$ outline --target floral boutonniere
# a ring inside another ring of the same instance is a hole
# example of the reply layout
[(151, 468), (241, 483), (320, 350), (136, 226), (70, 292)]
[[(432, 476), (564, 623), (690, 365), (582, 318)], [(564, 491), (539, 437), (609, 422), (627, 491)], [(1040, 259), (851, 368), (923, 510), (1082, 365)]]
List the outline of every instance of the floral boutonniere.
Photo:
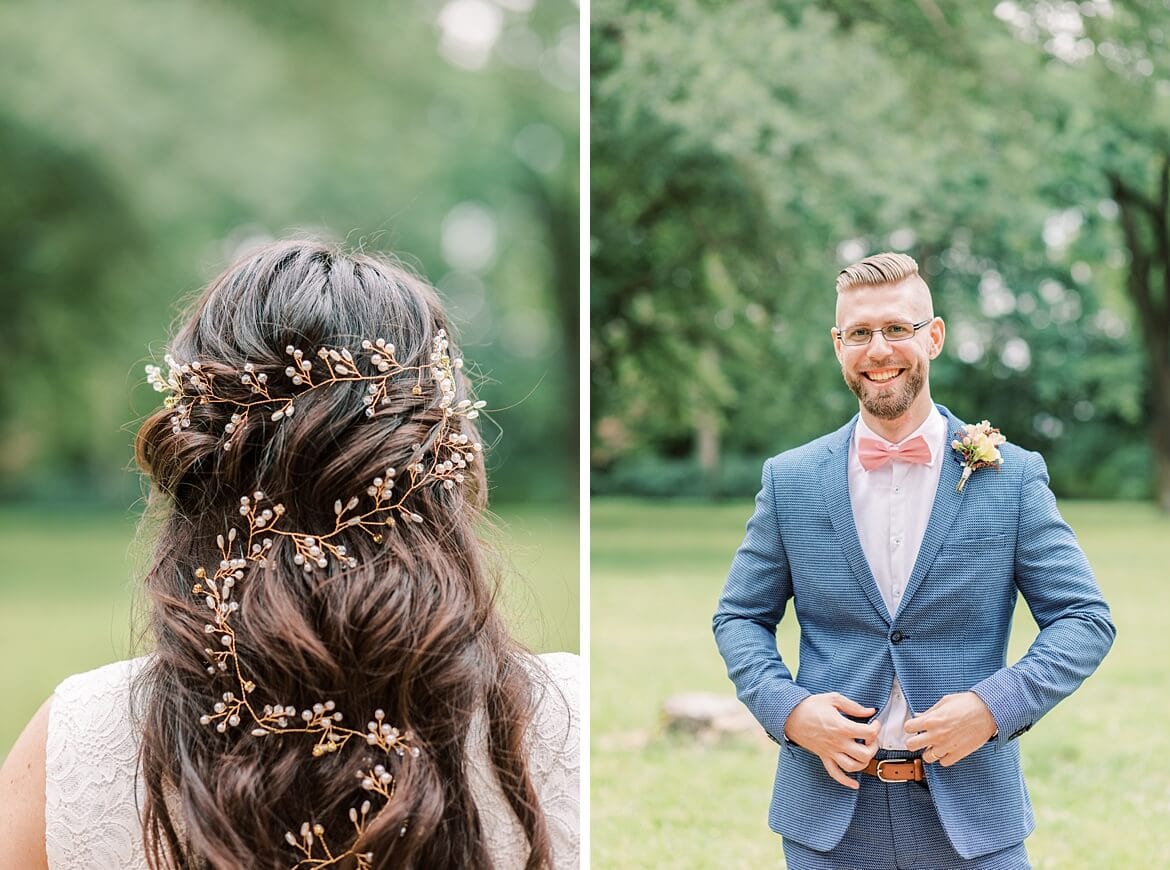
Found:
[(962, 492), (967, 481), (975, 470), (987, 467), (994, 467), (997, 471), (1004, 461), (997, 447), (1007, 441), (997, 428), (992, 427), (988, 420), (979, 423), (967, 425), (951, 445), (958, 455), (956, 457), (963, 465), (962, 475), (956, 487), (956, 492)]

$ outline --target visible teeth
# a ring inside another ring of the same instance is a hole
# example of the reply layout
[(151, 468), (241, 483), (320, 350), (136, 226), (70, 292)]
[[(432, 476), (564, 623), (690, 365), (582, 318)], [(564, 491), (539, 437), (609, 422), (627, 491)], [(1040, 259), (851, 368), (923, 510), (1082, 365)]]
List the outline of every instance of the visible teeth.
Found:
[(880, 373), (874, 372), (868, 373), (868, 377), (872, 380), (878, 382), (882, 382), (887, 381), (897, 376), (901, 372), (898, 370), (893, 370)]

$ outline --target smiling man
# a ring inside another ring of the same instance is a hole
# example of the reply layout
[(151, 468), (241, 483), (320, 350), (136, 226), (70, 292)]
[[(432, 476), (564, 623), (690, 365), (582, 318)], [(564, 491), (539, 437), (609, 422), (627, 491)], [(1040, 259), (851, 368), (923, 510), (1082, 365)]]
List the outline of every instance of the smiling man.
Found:
[[(944, 345), (945, 324), (934, 314), (930, 292), (912, 257), (886, 252), (850, 265), (837, 276), (836, 323), (830, 332), (845, 382), (859, 400), (859, 413), (840, 430), (768, 460), (745, 538), (735, 557), (714, 618), (715, 637), (739, 696), (781, 748), (769, 820), (780, 835), (789, 868), (970, 868), (1004, 870), (1030, 867), (1023, 842), (1035, 825), (1020, 766), (1020, 737), (1094, 671), (1111, 646), (1116, 631), (1085, 556), (1057, 510), (1042, 457), (1006, 442), (987, 422), (969, 427), (931, 399), (928, 371)], [(1021, 592), (1041, 631), (1023, 659), (1007, 667), (1006, 650), (1017, 592)], [(776, 629), (791, 600), (800, 626), (800, 667), (795, 679), (776, 648)]]

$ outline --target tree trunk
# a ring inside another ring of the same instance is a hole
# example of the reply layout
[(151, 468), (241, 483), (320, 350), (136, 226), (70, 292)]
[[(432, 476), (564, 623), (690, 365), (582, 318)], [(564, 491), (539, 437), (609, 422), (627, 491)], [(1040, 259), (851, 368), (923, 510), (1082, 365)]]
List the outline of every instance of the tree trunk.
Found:
[(694, 418), (697, 456), (704, 481), (705, 494), (709, 499), (718, 496), (719, 469), (721, 452), (719, 418), (718, 414), (709, 407), (701, 406), (695, 410)]
[(1161, 396), (1160, 408), (1156, 406), (1153, 417), (1153, 456), (1155, 476), (1155, 493), (1157, 501), (1164, 512), (1170, 513), (1170, 373), (1164, 373), (1162, 385), (1153, 387)]
[[(700, 376), (692, 385), (692, 397), (691, 402), (696, 454), (703, 480), (703, 486), (705, 497), (712, 499), (718, 496), (721, 453), (721, 437), (722, 415), (715, 398), (716, 389), (709, 385), (706, 389), (701, 385), (709, 380)], [(719, 369), (719, 352), (713, 347), (709, 346), (698, 350), (698, 372), (706, 373), (713, 379)]]
[(1170, 154), (1163, 156), (1157, 197), (1149, 197), (1130, 187), (1117, 175), (1108, 175), (1113, 196), (1119, 207), (1120, 223), (1131, 260), (1127, 281), (1127, 292), (1135, 305), (1149, 378), (1151, 417), (1151, 444), (1153, 457), (1155, 497), (1162, 510), (1170, 513)]

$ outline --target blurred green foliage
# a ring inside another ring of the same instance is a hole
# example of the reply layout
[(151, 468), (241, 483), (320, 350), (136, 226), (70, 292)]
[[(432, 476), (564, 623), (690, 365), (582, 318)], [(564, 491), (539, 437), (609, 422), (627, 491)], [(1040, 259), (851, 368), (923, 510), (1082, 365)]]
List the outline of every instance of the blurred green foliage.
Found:
[[(595, 491), (656, 494), (664, 477), (680, 481), (673, 494), (752, 492), (759, 482), (742, 468), (837, 427), (857, 410), (831, 351), (835, 272), (847, 263), (884, 249), (915, 255), (948, 327), (947, 347), (932, 369), (933, 397), (967, 420), (992, 419), (1013, 441), (1046, 454), (1056, 491), (1071, 496), (1147, 498), (1156, 492), (1170, 502), (1170, 402), (1170, 245), (1163, 244), (1170, 200), (1159, 200), (1159, 175), (1170, 160), (1170, 16), (1161, 2), (964, 4), (954, 0), (799, 3), (601, 0), (592, 6), (592, 458)], [(1143, 199), (1133, 239), (1122, 232), (1127, 206), (1115, 196), (1117, 178)], [(1142, 274), (1153, 298), (1146, 316), (1134, 287)]]
[(250, 241), (313, 231), (373, 250), (393, 250), (442, 289), (462, 334), (464, 353), (483, 377), (482, 396), (496, 412), (487, 427), (497, 497), (573, 499), (577, 480), (578, 204), (578, 7), (571, 1), (419, 0), (409, 3), (220, 2), (201, 0), (162, 4), (114, 0), (97, 7), (21, 2), (0, 4), (0, 148), (7, 175), (0, 198), (0, 340), (5, 352), (0, 392), (0, 499), (132, 501), (140, 490), (129, 466), (134, 422), (154, 407), (157, 396), (143, 386), (142, 365), (160, 354), (182, 300), (189, 297)]

